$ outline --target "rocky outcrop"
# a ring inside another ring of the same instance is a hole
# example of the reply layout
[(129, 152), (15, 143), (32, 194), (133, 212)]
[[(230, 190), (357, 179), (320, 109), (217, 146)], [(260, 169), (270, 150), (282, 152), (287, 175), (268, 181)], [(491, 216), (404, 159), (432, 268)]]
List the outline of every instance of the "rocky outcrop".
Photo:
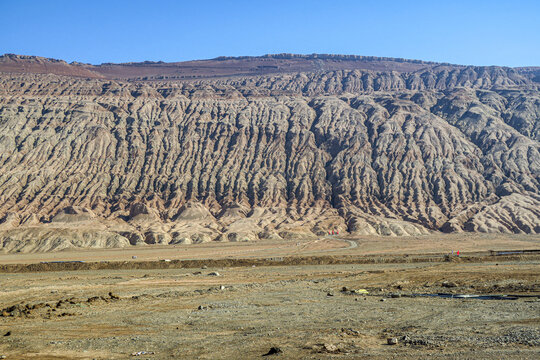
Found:
[[(240, 91), (245, 95), (260, 95), (301, 94), (305, 96), (328, 95), (347, 93), (370, 93), (384, 91), (395, 91), (412, 90), (416, 91), (453, 89), (463, 87), (478, 89), (505, 89), (520, 87), (525, 88), (538, 89), (539, 84), (513, 68), (464, 66), (460, 67), (441, 65), (424, 68), (411, 72), (361, 70), (344, 70), (324, 72), (281, 74), (273, 76), (218, 80), (204, 82), (206, 91), (210, 89), (222, 93), (230, 92), (231, 88)], [(182, 92), (191, 94), (200, 89), (190, 84), (184, 84)]]
[(98, 230), (86, 228), (76, 228), (52, 227), (43, 225), (38, 227), (22, 227), (9, 230), (0, 231), (0, 252), (22, 252), (20, 253), (57, 251), (78, 248), (116, 248), (130, 246), (129, 241), (124, 237), (113, 231)]
[(37, 56), (29, 56), (13, 54), (7, 54), (0, 56), (0, 72), (26, 73), (49, 74), (94, 78), (104, 78), (104, 76), (92, 70), (92, 67), (84, 64), (69, 64), (65, 61)]
[(318, 237), (333, 229), (349, 234), (397, 236), (462, 231), (517, 233), (540, 233), (539, 193), (540, 189), (539, 94), (531, 77), (509, 68), (453, 67), (445, 64), (410, 72), (354, 70), (273, 75), (192, 82), (127, 82), (32, 74), (5, 74), (0, 77), (0, 219), (0, 238), (10, 239), (4, 249), (21, 249), (14, 243), (30, 230), (51, 237), (50, 227), (76, 231), (77, 224), (96, 223), (102, 234), (96, 244), (135, 245)]
[(91, 221), (97, 218), (93, 211), (85, 208), (69, 206), (62, 210), (51, 219), (51, 222), (78, 222)]

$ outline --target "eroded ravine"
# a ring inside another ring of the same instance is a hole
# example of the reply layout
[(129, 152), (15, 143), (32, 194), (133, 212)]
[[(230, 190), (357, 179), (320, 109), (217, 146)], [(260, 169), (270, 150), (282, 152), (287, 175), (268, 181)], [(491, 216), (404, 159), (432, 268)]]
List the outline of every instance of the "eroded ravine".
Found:
[[(140, 243), (176, 243), (255, 240), (261, 238), (314, 238), (335, 229), (357, 235), (416, 235), (436, 231), (453, 232), (540, 233), (540, 161), (538, 137), (540, 105), (538, 90), (529, 79), (510, 70), (454, 69), (433, 68), (422, 73), (382, 73), (354, 71), (273, 75), (189, 82), (127, 82), (32, 74), (5, 74), (1, 75), (0, 120), (0, 206), (2, 247), (8, 251), (34, 251), (76, 246), (123, 246)], [(27, 237), (39, 239), (32, 245), (24, 244)], [(394, 75), (403, 80), (387, 80)]]

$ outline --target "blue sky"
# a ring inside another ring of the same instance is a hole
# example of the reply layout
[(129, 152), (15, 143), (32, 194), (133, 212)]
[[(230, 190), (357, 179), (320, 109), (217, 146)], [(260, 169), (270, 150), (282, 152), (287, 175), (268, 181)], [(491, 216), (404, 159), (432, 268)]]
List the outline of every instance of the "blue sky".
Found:
[(260, 55), (270, 53), (331, 53), (398, 57), (456, 63), (460, 64), (513, 66), (540, 65), (540, 0), (445, 1), (335, 0), (214, 1), (142, 1), (138, 0), (120, 1), (0, 0), (2, 19), (0, 35), (0, 54), (11, 53), (42, 56), (93, 63), (153, 60), (174, 61), (211, 58), (221, 56)]

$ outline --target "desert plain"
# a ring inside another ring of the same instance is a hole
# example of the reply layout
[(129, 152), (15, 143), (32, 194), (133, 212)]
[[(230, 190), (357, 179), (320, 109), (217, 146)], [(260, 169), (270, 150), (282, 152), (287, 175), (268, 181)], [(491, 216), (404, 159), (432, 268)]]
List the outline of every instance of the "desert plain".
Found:
[(0, 359), (23, 359), (540, 359), (540, 68), (462, 65), (396, 58), (327, 54), (274, 54), (167, 63), (150, 61), (94, 65), (28, 55), (6, 54), (0, 57)]
[[(211, 243), (169, 246), (143, 246), (120, 249), (69, 250), (51, 253), (7, 254), (0, 255), (0, 354), (7, 359), (283, 359), (403, 359), (432, 358), (477, 359), (481, 358), (536, 359), (540, 354), (540, 254), (532, 252), (513, 252), (539, 249), (540, 239), (536, 236), (470, 234), (389, 238), (329, 236), (310, 241), (241, 243)], [(388, 339), (398, 340), (391, 346)]]

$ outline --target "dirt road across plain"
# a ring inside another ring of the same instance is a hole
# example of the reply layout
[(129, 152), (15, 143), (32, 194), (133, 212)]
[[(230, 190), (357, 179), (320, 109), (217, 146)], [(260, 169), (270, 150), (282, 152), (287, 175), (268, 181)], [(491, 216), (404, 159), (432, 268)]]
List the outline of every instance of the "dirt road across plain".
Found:
[(83, 261), (88, 262), (111, 261), (158, 261), (166, 259), (175, 260), (230, 259), (260, 258), (266, 259), (296, 256), (323, 256), (328, 255), (337, 256), (341, 255), (352, 256), (416, 256), (448, 254), (459, 251), (464, 254), (477, 253), (487, 254), (491, 250), (510, 250), (540, 249), (540, 236), (471, 234), (407, 237), (358, 237), (354, 238), (340, 237), (322, 238), (318, 240), (296, 241), (216, 242), (186, 245), (169, 245), (165, 246), (153, 245), (108, 249), (72, 249), (63, 251), (46, 253), (22, 253), (0, 254), (0, 264), (26, 264), (59, 261)]

